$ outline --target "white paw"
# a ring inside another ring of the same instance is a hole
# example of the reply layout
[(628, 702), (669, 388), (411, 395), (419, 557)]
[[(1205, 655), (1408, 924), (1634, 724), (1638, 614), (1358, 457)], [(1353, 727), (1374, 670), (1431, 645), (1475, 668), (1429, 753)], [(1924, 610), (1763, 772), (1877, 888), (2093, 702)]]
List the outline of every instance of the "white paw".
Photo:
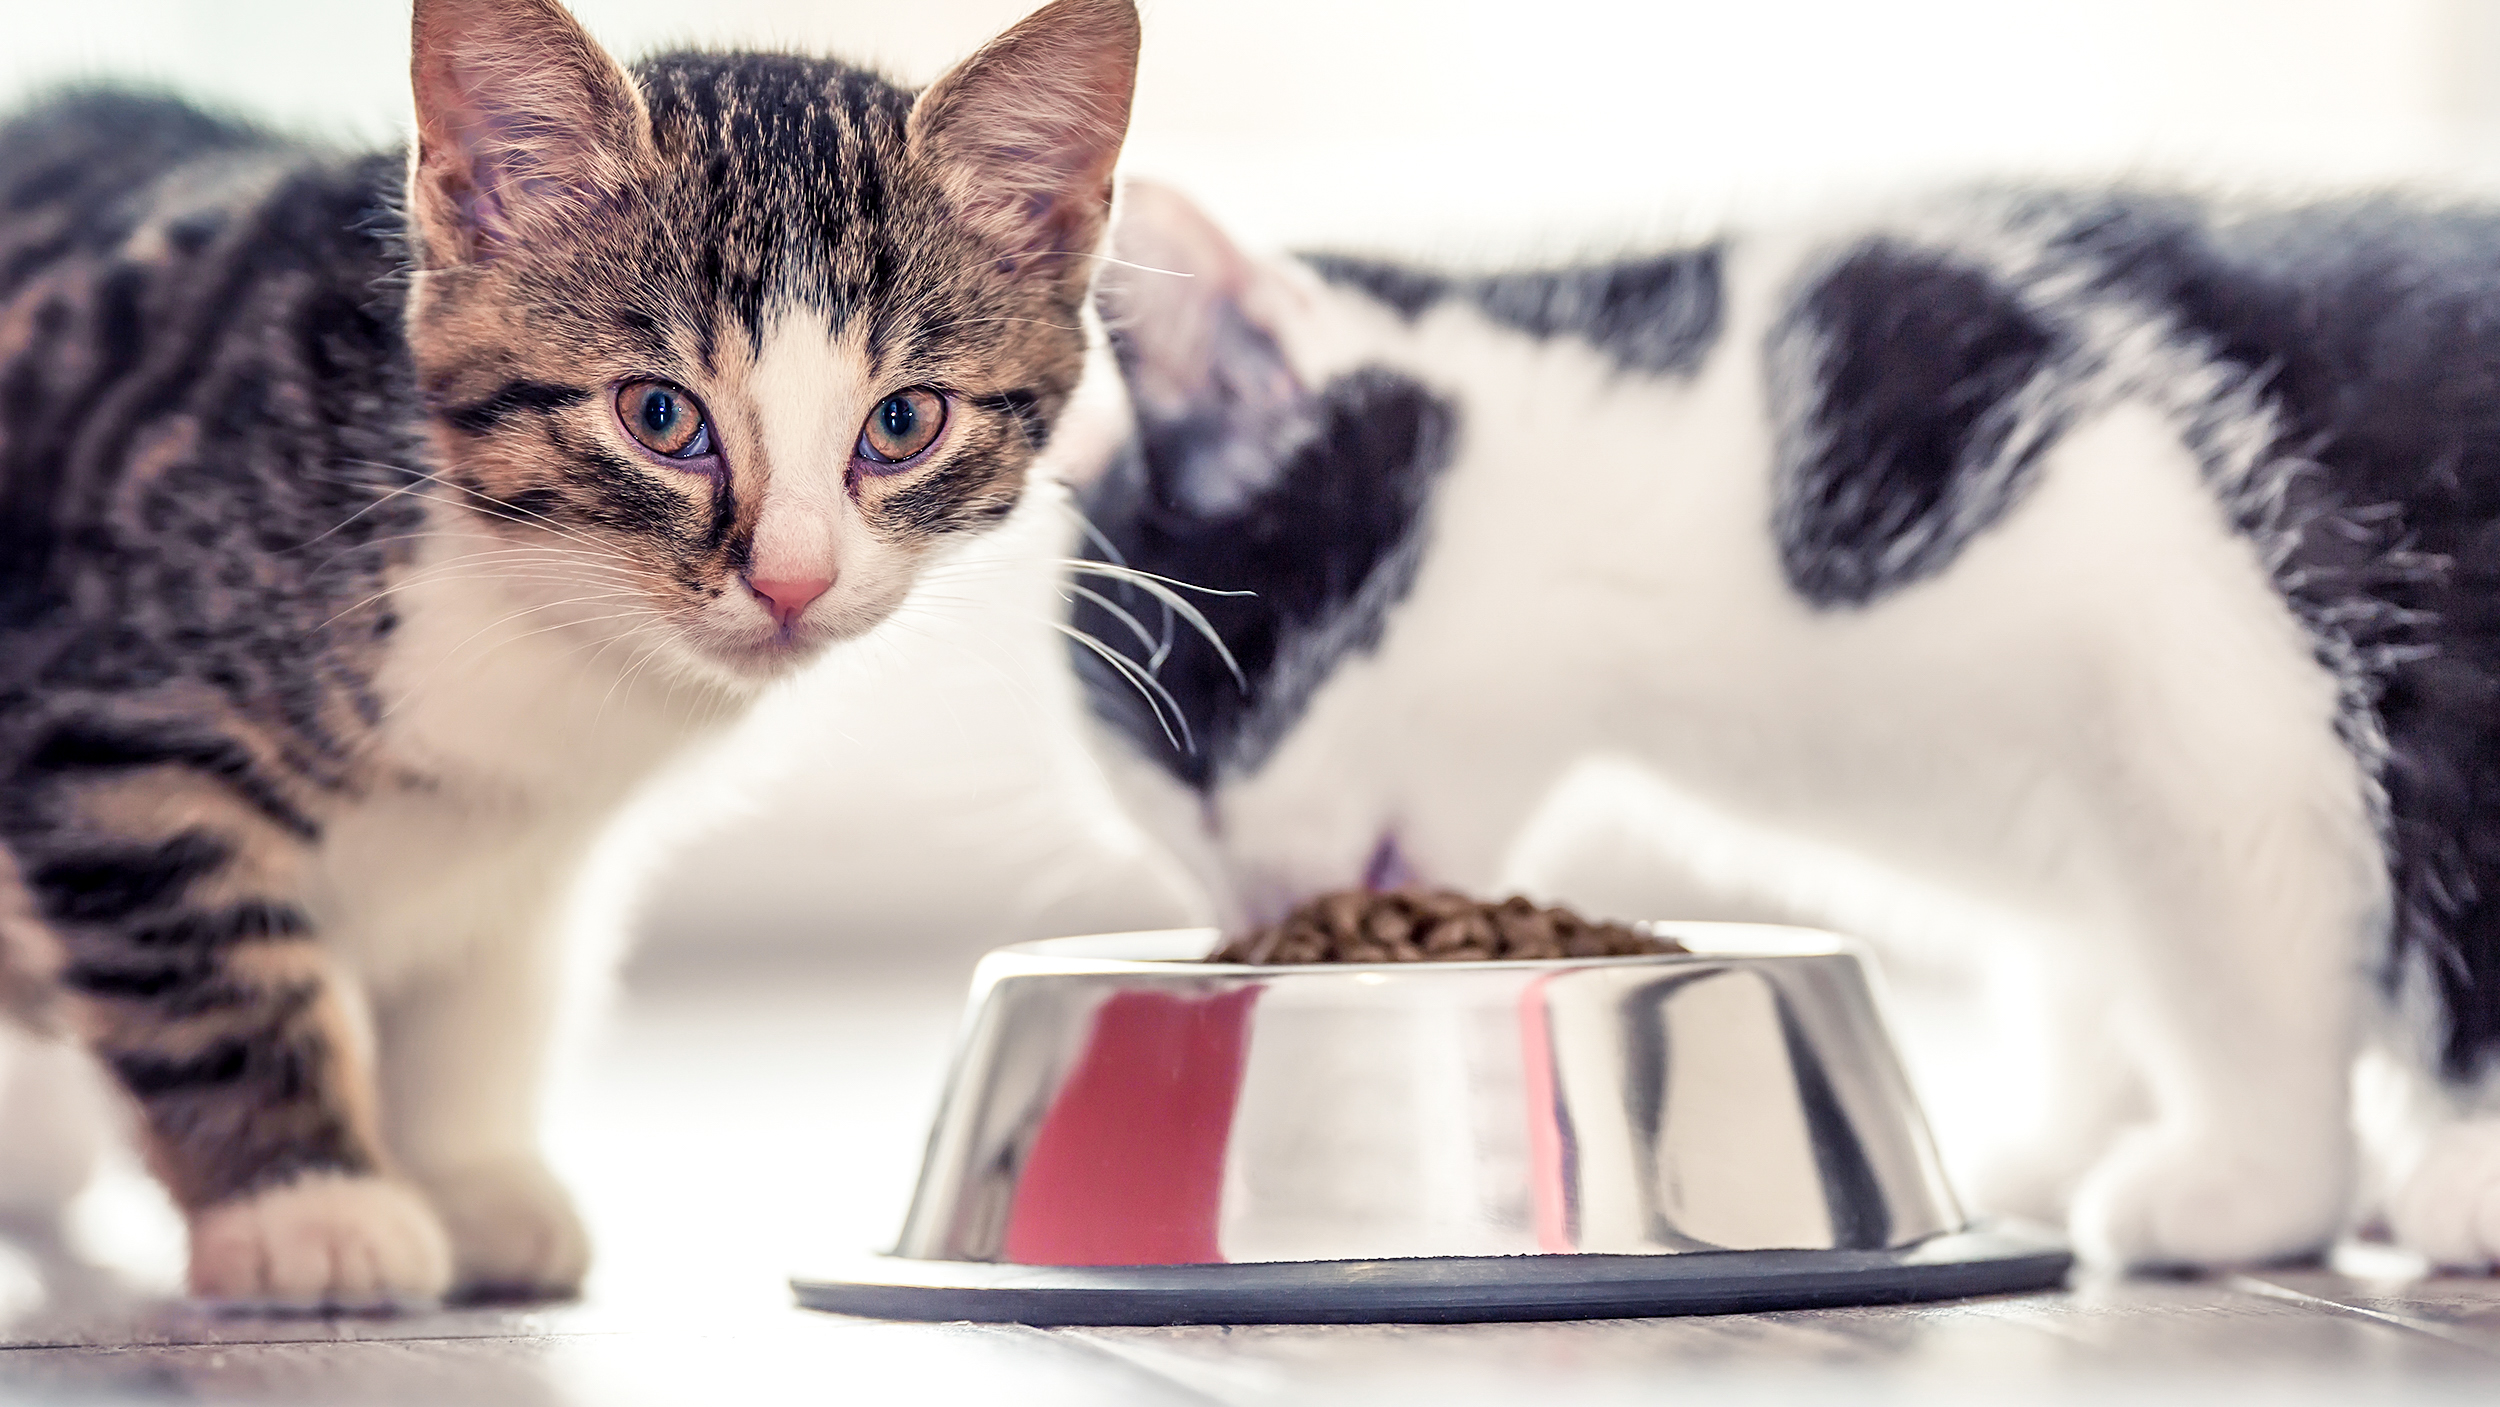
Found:
[(2397, 1241), (2442, 1268), (2486, 1272), (2500, 1264), (2500, 1122), (2483, 1121), (2442, 1128), (2433, 1133), (2420, 1161), (2401, 1182), (2388, 1204), (2389, 1227)]
[(496, 1298), (561, 1298), (577, 1293), (589, 1261), (589, 1241), (569, 1195), (545, 1168), (534, 1160), (514, 1160), (421, 1179), (448, 1231), (454, 1260), (454, 1285), (461, 1296)]
[(2071, 1226), (2077, 1250), (2089, 1260), (2129, 1268), (2199, 1269), (2268, 1264), (2315, 1255), (2329, 1248), (2348, 1220), (2352, 1180), (2350, 1147), (2328, 1138), (2263, 1149), (2213, 1136), (2196, 1137), (2158, 1126), (2132, 1131), (2091, 1171), (2076, 1194)]
[(205, 1210), (191, 1219), (191, 1293), (204, 1298), (289, 1308), (382, 1309), (429, 1303), (440, 1299), (451, 1279), (451, 1254), (441, 1223), (419, 1193), (402, 1183), (376, 1177), (317, 1173), (244, 1199)]

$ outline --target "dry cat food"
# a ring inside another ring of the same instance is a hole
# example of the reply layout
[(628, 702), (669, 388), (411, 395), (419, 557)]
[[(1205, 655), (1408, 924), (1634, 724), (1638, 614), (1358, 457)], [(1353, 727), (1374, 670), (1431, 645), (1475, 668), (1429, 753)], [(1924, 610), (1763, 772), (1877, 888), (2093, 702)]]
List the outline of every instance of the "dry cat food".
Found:
[(1564, 908), (1543, 908), (1520, 896), (1487, 903), (1451, 891), (1402, 889), (1380, 892), (1349, 890), (1328, 893), (1298, 906), (1278, 924), (1227, 940), (1207, 961), (1251, 964), (1360, 963), (1611, 957), (1683, 953), (1683, 945), (1618, 924), (1593, 921)]

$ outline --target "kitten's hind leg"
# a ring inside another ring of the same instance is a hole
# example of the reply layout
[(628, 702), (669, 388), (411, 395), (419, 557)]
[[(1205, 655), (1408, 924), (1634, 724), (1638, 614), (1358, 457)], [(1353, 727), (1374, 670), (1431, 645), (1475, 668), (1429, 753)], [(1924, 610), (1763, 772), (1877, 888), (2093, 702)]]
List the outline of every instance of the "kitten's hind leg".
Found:
[(2500, 1068), (2486, 1042), (2472, 1038), (2495, 1001), (2491, 982), (2474, 980), (2500, 934), (2500, 907), (2489, 892), (2458, 884), (2470, 903), (2444, 916), (2446, 951), (2425, 943), (2411, 948), (2380, 1012), (2380, 1037), (2364, 1064), (2359, 1109), (2365, 1135), (2379, 1163), (2382, 1185), (2377, 1209), (2391, 1238), (2443, 1270), (2500, 1273)]
[(2483, 1273), (2500, 1272), (2500, 1069), (2486, 1069), (2478, 1078), (2452, 1078), (2443, 1073), (2438, 1041), (2445, 1028), (2430, 1002), (2401, 1000), (2389, 1006), (2390, 1038), (2371, 1065), (2362, 1107), (2373, 1150), (2382, 1161), (2385, 1185), (2380, 1206), (2391, 1238), (2443, 1270)]
[(449, 1257), (441, 1226), (419, 1194), (389, 1175), (377, 1137), (361, 995), (318, 943), (295, 891), (312, 827), (271, 792), (240, 806), (234, 789), (188, 768), (124, 766), (99, 778), (90, 770), (55, 779), (58, 820), (7, 837), (60, 959), (55, 978), (68, 1018), (138, 1107), (151, 1164), (190, 1221), (192, 1292), (216, 1299), (327, 1307), (381, 1306), (438, 1297), (448, 1283)]
[(2418, 1252), (2438, 1268), (2487, 1274), (2500, 1266), (2500, 1115), (2446, 1122), (2430, 1131), (2409, 1166), (2395, 1179), (2386, 1209), (2389, 1229), (2399, 1244)]

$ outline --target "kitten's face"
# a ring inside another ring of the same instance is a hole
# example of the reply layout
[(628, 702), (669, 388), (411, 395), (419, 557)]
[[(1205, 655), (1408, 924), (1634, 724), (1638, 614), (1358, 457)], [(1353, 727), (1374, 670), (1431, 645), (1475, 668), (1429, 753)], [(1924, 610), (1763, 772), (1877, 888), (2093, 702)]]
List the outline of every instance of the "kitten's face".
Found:
[(1088, 693), (1106, 772), (1133, 812), (1191, 861), (1234, 919), (1268, 920), (1308, 896), (1394, 871), (1396, 815), (1374, 786), (1390, 741), (1345, 731), (1342, 715), (1313, 710), (1346, 664), (1372, 654), (1418, 570), (1435, 483), (1460, 447), (1460, 409), (1420, 373), (1429, 362), (1411, 327), (1378, 301), (1325, 284), (1298, 263), (1249, 258), (1172, 192), (1132, 184), (1099, 298), (1134, 411), (1133, 439), (1083, 494), (1094, 536), (1085, 546), (1069, 624), (1090, 639), (1070, 652)]
[[(441, 115), (418, 158), (411, 196), (422, 265), (411, 302), (411, 342), (449, 497), (514, 546), (516, 594), (576, 597), (703, 674), (765, 679), (888, 616), (942, 543), (1004, 517), (1083, 364), (1082, 305), (1126, 105), (1135, 26), (1125, 0), (1069, 0), (1039, 14), (920, 97), (839, 63), (783, 56), (676, 54), (618, 75), (550, 2), (503, 7), (435, 0), (446, 61), (429, 73), (421, 6), (418, 94)], [(545, 99), (510, 79), (515, 65), (536, 65)], [(514, 13), (548, 31), (506, 44)], [(1056, 162), (1023, 156), (1038, 139), (1056, 143)], [(548, 571), (547, 553), (572, 559), (573, 571)]]

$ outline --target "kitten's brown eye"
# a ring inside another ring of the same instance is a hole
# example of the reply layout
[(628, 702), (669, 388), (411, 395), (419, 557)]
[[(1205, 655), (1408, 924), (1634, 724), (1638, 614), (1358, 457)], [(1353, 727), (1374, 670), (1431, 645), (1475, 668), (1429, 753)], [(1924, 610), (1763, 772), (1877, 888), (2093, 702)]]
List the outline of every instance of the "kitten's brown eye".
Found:
[(910, 460), (928, 448), (945, 424), (947, 403), (939, 393), (923, 388), (913, 388), (891, 394), (874, 407), (863, 428), (857, 449), (859, 456), (877, 465), (891, 465)]
[(711, 454), (714, 447), (710, 427), (699, 403), (683, 389), (665, 381), (644, 380), (625, 383), (617, 393), (616, 409), (620, 420), (630, 434), (652, 452), (671, 459), (696, 459)]

